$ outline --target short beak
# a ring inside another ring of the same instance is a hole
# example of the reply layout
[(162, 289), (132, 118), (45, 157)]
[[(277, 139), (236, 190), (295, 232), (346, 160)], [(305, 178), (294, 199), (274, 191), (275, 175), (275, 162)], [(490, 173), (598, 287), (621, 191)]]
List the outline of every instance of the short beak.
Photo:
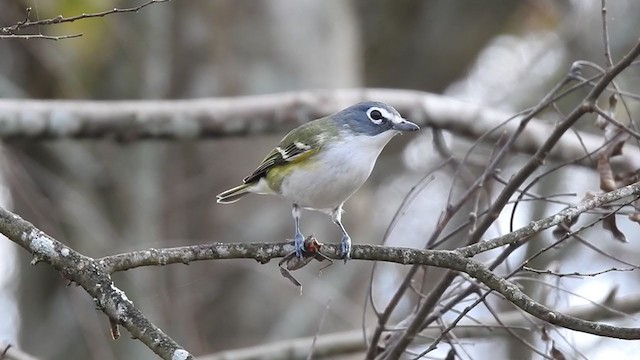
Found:
[(403, 132), (411, 132), (416, 131), (420, 129), (419, 126), (414, 123), (411, 122), (404, 119), (402, 119), (402, 121), (398, 123), (394, 123), (392, 127), (394, 129)]

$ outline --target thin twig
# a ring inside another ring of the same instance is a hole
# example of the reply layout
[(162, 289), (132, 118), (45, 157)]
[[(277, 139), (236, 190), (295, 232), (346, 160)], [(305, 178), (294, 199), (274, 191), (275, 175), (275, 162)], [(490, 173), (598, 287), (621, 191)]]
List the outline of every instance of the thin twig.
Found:
[(326, 306), (319, 323), (318, 328), (315, 334), (311, 343), (311, 345), (307, 358), (307, 360), (312, 360), (316, 344), (321, 331), (325, 320), (329, 312), (332, 299), (330, 298), (327, 302)]
[(615, 126), (619, 128), (623, 131), (636, 138), (636, 139), (640, 139), (640, 133), (637, 132), (631, 129), (620, 122), (608, 114), (603, 110), (595, 104), (594, 103), (592, 111), (593, 110), (594, 111), (603, 118), (610, 123)]
[[(148, 2), (135, 7), (127, 8), (115, 8), (105, 11), (78, 15), (69, 17), (64, 17), (61, 15), (51, 18), (33, 21), (29, 20), (29, 15), (32, 8), (27, 8), (25, 20), (19, 22), (13, 25), (0, 28), (1, 33), (12, 35), (21, 30), (32, 27), (37, 26), (53, 25), (54, 24), (67, 23), (90, 18), (103, 17), (111, 14), (118, 13), (138, 12), (140, 10), (152, 4), (166, 2), (171, 0), (150, 0)], [(74, 37), (81, 36), (81, 34), (76, 35), (72, 35), (69, 37)]]
[(486, 251), (509, 244), (517, 243), (520, 240), (529, 238), (533, 235), (541, 231), (563, 223), (587, 211), (592, 209), (626, 197), (634, 196), (638, 196), (637, 191), (640, 191), (640, 182), (635, 183), (610, 192), (598, 195), (597, 197), (586, 199), (578, 204), (567, 208), (549, 217), (535, 221), (530, 222), (529, 225), (504, 235), (472, 245), (454, 250), (466, 256), (473, 256)]
[[(512, 195), (522, 184), (543, 162), (550, 151), (568, 129), (585, 114), (590, 111), (596, 100), (619, 73), (629, 66), (634, 59), (640, 54), (640, 40), (616, 65), (608, 69), (583, 100), (554, 130), (545, 142), (538, 149), (532, 158), (516, 173), (494, 201), (488, 215), (481, 220), (475, 232), (470, 235), (468, 241), (473, 247), (484, 243), (477, 243), (497, 218)], [(388, 350), (387, 357), (392, 358), (398, 358), (411, 342), (420, 327), (422, 319), (432, 309), (427, 309), (424, 304), (416, 313), (406, 330)], [(515, 140), (530, 120), (538, 112), (533, 112), (522, 119), (518, 128), (503, 147), (503, 152), (508, 151)], [(542, 111), (544, 102), (555, 95), (553, 91), (542, 100), (535, 110)], [(450, 277), (446, 276), (436, 287), (440, 287), (445, 281), (452, 281)], [(496, 161), (501, 160), (502, 154), (498, 154)]]
[(611, 272), (629, 272), (637, 270), (639, 268), (611, 268), (604, 270), (596, 272), (586, 273), (576, 272), (572, 272), (562, 273), (553, 271), (548, 269), (544, 270), (535, 269), (527, 266), (523, 266), (522, 270), (542, 275), (550, 275), (558, 277), (593, 277)]
[(604, 53), (606, 62), (608, 67), (612, 67), (613, 63), (611, 55), (608, 26), (607, 19), (607, 15), (606, 0), (601, 0), (602, 29), (604, 48)]
[(53, 40), (55, 41), (67, 39), (80, 37), (84, 34), (74, 34), (66, 35), (54, 36), (39, 34), (11, 34), (7, 35), (0, 35), (0, 40), (13, 39), (20, 39), (25, 40), (36, 39)]
[[(259, 243), (211, 244), (164, 249), (153, 249), (111, 256), (94, 260), (81, 255), (64, 245), (47, 236), (32, 225), (6, 210), (0, 209), (0, 232), (32, 253), (36, 259), (50, 263), (66, 277), (80, 284), (97, 299), (105, 299), (101, 289), (114, 289), (112, 281), (103, 286), (92, 287), (89, 279), (83, 277), (102, 273), (109, 274), (116, 271), (151, 265), (164, 265), (172, 263), (186, 263), (197, 260), (213, 259), (252, 258), (264, 263), (275, 257), (282, 257), (293, 251), (293, 246), (290, 242), (280, 243)], [(517, 286), (494, 274), (481, 263), (463, 256), (460, 252), (444, 250), (421, 250), (369, 245), (354, 245), (352, 259), (384, 261), (406, 264), (416, 264), (437, 266), (466, 273), (493, 290), (497, 291), (519, 307), (542, 320), (580, 331), (584, 331), (598, 335), (625, 338), (640, 338), (640, 329), (622, 328), (575, 319), (553, 311), (535, 302), (519, 290)], [(593, 199), (604, 198), (612, 201), (617, 199), (609, 194), (621, 197), (628, 196), (630, 190), (640, 194), (640, 182), (609, 193), (597, 195)], [(118, 306), (111, 308), (108, 301), (101, 306), (121, 324), (131, 331), (137, 331), (127, 319), (123, 319), (118, 310)], [(340, 258), (339, 245), (324, 244), (321, 252), (332, 258)], [(95, 263), (96, 271), (77, 271)], [(133, 306), (130, 302), (125, 302), (121, 306)], [(433, 292), (444, 292), (444, 287)]]

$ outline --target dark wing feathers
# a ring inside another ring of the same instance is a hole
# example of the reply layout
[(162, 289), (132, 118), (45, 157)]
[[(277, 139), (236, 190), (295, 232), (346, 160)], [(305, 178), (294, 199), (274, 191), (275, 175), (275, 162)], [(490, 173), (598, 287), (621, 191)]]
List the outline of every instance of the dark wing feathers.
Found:
[(243, 179), (243, 181), (245, 184), (257, 179), (263, 176), (272, 167), (286, 163), (286, 161), (277, 149), (278, 148), (274, 148), (267, 156), (259, 166), (248, 176)]
[(293, 138), (298, 138), (290, 134), (284, 138), (279, 145), (270, 152), (257, 169), (254, 170), (251, 175), (248, 176), (243, 179), (243, 183), (249, 183), (258, 179), (265, 175), (271, 168), (292, 162), (293, 161), (303, 155), (318, 149), (321, 145), (322, 141), (322, 137), (317, 136), (313, 136), (305, 143), (298, 141), (289, 141)]

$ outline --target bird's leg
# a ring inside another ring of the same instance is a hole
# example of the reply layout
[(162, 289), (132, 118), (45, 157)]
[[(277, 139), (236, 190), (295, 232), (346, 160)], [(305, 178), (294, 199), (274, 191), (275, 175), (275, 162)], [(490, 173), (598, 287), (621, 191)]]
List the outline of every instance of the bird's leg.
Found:
[(331, 216), (334, 223), (339, 227), (343, 234), (341, 240), (341, 256), (345, 263), (350, 259), (351, 245), (351, 239), (346, 230), (342, 224), (341, 220), (342, 212), (342, 204), (337, 207), (331, 212)]
[(292, 207), (292, 214), (294, 221), (295, 227), (294, 244), (296, 256), (301, 259), (303, 258), (304, 246), (304, 237), (300, 230), (299, 223), (301, 212), (300, 207), (294, 203)]

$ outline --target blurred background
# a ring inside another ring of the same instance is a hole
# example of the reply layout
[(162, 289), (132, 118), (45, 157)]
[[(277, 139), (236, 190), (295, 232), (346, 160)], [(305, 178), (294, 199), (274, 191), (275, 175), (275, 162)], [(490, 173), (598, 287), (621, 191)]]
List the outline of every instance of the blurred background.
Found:
[[(248, 95), (321, 88), (374, 87), (414, 89), (437, 93), (511, 112), (532, 106), (564, 76), (574, 61), (585, 58), (604, 66), (600, 1), (500, 1), (264, 0), (229, 0), (197, 1), (176, 0), (147, 7), (138, 13), (122, 14), (37, 29), (47, 35), (82, 33), (83, 37), (60, 41), (0, 39), (0, 98), (75, 99), (172, 99)], [(275, 197), (251, 196), (233, 205), (216, 205), (215, 194), (235, 185), (253, 169), (284, 134), (192, 141), (145, 141), (123, 144), (106, 141), (72, 140), (3, 143), (1, 155), (3, 184), (0, 199), (14, 211), (59, 240), (92, 258), (139, 249), (216, 242), (280, 241), (293, 235), (289, 203)], [(305, 286), (303, 294), (279, 273), (276, 262), (263, 265), (247, 259), (138, 269), (114, 275), (114, 280), (147, 317), (194, 354), (200, 355), (315, 334), (326, 310), (321, 334), (355, 329), (376, 324), (374, 315), (364, 309), (372, 264), (354, 261), (345, 266), (336, 263), (319, 274), (315, 263), (293, 274)], [(0, 338), (44, 359), (151, 359), (155, 356), (142, 344), (127, 337), (111, 341), (107, 320), (81, 288), (69, 286), (48, 265), (29, 266), (30, 255), (7, 240), (0, 241)], [(403, 198), (422, 176), (442, 160), (433, 149), (431, 132), (426, 129), (419, 134), (395, 138), (381, 156), (369, 182), (345, 205), (344, 223), (356, 243), (379, 243)], [(422, 247), (447, 201), (452, 173), (444, 167), (401, 218), (388, 240), (389, 245)], [(32, 19), (86, 13), (136, 5), (143, 1), (0, 0), (0, 23), (5, 27), (23, 19), (26, 7), (33, 7)], [(639, 345), (562, 331), (557, 345), (571, 358), (636, 358)], [(615, 0), (608, 7), (612, 55), (616, 60), (639, 39), (640, 1)], [(549, 177), (534, 189), (540, 194), (576, 193), (565, 201), (576, 202), (588, 191), (598, 191), (598, 177), (593, 169), (575, 166)], [(564, 280), (558, 285), (597, 302), (616, 286), (619, 294), (634, 294), (639, 282), (636, 273), (612, 273), (582, 280)], [(580, 246), (565, 246), (535, 266), (587, 272), (616, 266), (616, 262)], [(538, 358), (509, 337), (466, 339), (466, 359)], [(594, 228), (584, 236), (603, 236), (597, 247), (628, 261), (638, 260), (639, 241), (637, 225), (619, 222), (630, 244), (609, 241), (611, 236)], [(387, 265), (377, 269), (373, 293), (377, 306), (383, 305), (393, 293), (405, 268)], [(341, 235), (326, 215), (304, 211), (301, 223), (304, 233), (315, 233), (322, 242), (338, 242)], [(531, 282), (522, 286), (550, 306), (559, 307), (588, 303), (584, 299)], [(521, 208), (517, 226), (557, 211), (563, 206), (539, 202)], [(444, 133), (452, 152), (462, 154), (474, 140)], [(638, 93), (638, 70), (632, 67), (619, 84), (629, 91)], [(506, 180), (529, 155), (513, 154), (502, 167)], [(559, 104), (560, 111), (569, 111), (583, 91)], [(400, 321), (412, 305), (408, 299), (393, 320)], [(475, 153), (479, 159), (487, 159), (491, 143)], [(592, 122), (582, 121), (583, 131), (595, 131)], [(508, 231), (507, 226), (491, 229), (494, 235)], [(631, 316), (620, 324), (639, 326)], [(558, 119), (558, 114), (547, 114), (549, 123)], [(448, 346), (433, 355), (444, 357)]]

